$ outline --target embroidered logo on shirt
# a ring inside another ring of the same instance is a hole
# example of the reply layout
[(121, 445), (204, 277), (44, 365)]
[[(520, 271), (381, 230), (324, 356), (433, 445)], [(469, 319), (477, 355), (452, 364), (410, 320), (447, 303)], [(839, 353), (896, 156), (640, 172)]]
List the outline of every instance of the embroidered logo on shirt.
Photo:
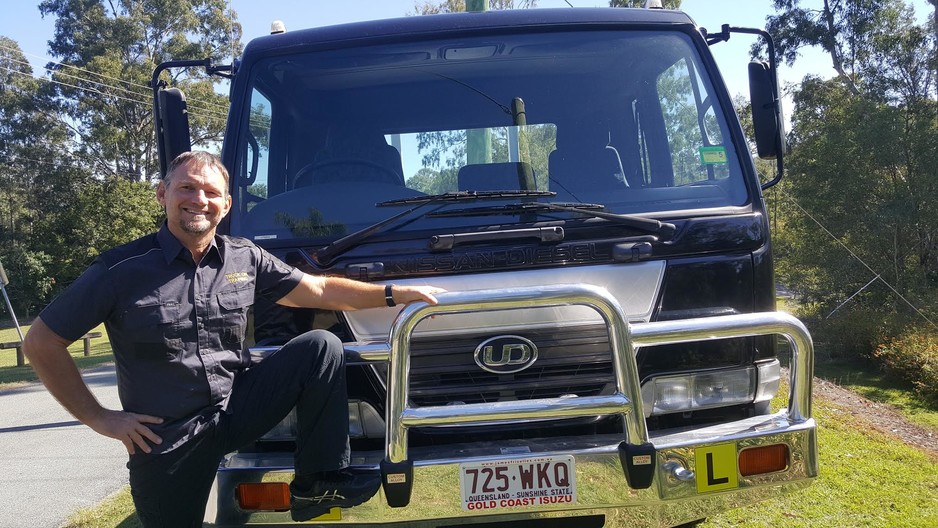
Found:
[(225, 275), (226, 280), (231, 284), (250, 281), (250, 278), (247, 272), (235, 272), (233, 273), (229, 273)]

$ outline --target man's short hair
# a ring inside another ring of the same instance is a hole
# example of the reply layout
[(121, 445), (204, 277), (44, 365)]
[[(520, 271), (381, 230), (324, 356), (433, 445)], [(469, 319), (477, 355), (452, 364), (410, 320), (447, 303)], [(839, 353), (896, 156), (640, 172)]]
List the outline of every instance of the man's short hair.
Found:
[(163, 179), (167, 181), (174, 172), (180, 167), (190, 163), (194, 164), (198, 167), (207, 167), (215, 169), (221, 173), (225, 181), (227, 189), (229, 181), (229, 175), (226, 168), (218, 157), (206, 151), (187, 151), (177, 156), (170, 164)]

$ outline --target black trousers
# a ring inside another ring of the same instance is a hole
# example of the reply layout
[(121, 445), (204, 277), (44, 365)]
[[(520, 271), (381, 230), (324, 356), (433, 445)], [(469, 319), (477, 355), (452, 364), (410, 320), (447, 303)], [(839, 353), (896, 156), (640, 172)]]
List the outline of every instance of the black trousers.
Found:
[(226, 410), (217, 412), (206, 429), (174, 450), (145, 458), (143, 463), (129, 463), (131, 491), (138, 516), (145, 527), (200, 527), (210, 491), (218, 466), (224, 455), (253, 442), (282, 420), (295, 406), (297, 410), (297, 448), (295, 454), (295, 469), (298, 474), (339, 469), (349, 464), (347, 392), (342, 342), (334, 335), (320, 329), (297, 336), (275, 353), (236, 377)]

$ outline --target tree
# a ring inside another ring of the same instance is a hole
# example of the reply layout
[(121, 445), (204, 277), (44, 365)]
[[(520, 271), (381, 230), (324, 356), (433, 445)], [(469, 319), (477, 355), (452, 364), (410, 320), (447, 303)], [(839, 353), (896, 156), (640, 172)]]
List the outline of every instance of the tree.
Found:
[(51, 252), (38, 247), (37, 242), (51, 237), (41, 226), (68, 207), (74, 197), (83, 183), (89, 180), (87, 172), (78, 170), (69, 148), (71, 139), (58, 112), (48, 81), (35, 77), (18, 44), (10, 39), (0, 36), (0, 161), (4, 165), (0, 175), (0, 255), (12, 279), (10, 288), (11, 300), (23, 315), (42, 305), (54, 284), (53, 265), (71, 250), (72, 246), (51, 246)]
[(934, 27), (916, 24), (911, 8), (900, 0), (817, 0), (814, 8), (803, 7), (798, 0), (775, 0), (779, 14), (769, 17), (769, 29), (775, 36), (782, 59), (792, 64), (804, 46), (820, 46), (829, 56), (836, 76), (828, 81), (808, 76), (795, 90), (787, 178), (772, 192), (777, 207), (776, 270), (780, 279), (794, 289), (825, 318), (837, 313), (824, 325), (841, 324), (838, 333), (852, 336), (854, 343), (869, 349), (883, 334), (922, 320), (917, 312), (935, 313), (938, 290), (938, 157), (933, 146), (938, 139), (938, 104), (935, 99)]
[(5, 169), (0, 172), (0, 243), (10, 245), (24, 242), (28, 236), (33, 218), (26, 206), (26, 198), (29, 194), (32, 174), (53, 171), (64, 150), (63, 146), (69, 139), (56, 113), (56, 109), (41, 80), (33, 77), (31, 68), (16, 42), (5, 37), (0, 37), (0, 161)]
[[(863, 83), (876, 75), (883, 65), (881, 59), (891, 57), (888, 42), (896, 43), (897, 34), (908, 30), (913, 24), (912, 9), (901, 0), (822, 0), (819, 7), (802, 7), (800, 0), (772, 0), (778, 15), (768, 16), (767, 29), (774, 37), (780, 57), (789, 65), (793, 64), (802, 48), (814, 46), (820, 47), (829, 55), (833, 69), (852, 95), (859, 95), (865, 90)], [(926, 52), (925, 57), (932, 55)]]
[[(49, 64), (63, 108), (79, 140), (78, 151), (92, 163), (94, 174), (117, 176), (133, 181), (145, 181), (157, 172), (149, 83), (154, 67), (163, 61), (211, 58), (214, 62), (239, 53), (241, 27), (224, 0), (43, 0), (39, 6), (42, 15), (56, 17), (55, 32), (48, 51), (61, 62)], [(220, 139), (227, 110), (227, 99), (213, 90), (214, 80), (196, 77), (179, 73), (175, 79), (198, 103), (190, 105), (190, 121), (195, 144)]]
[(450, 167), (439, 171), (429, 168), (424, 167), (417, 171), (417, 173), (407, 181), (409, 187), (430, 195), (434, 195), (458, 190), (456, 181), (457, 169)]
[[(54, 281), (51, 275), (53, 260), (51, 256), (41, 252), (30, 251), (21, 246), (15, 246), (6, 248), (0, 248), (0, 257), (10, 281), (10, 285), (6, 286), (14, 312), (20, 317), (28, 318), (42, 308), (42, 301), (47, 298), (53, 287)], [(6, 306), (0, 312), (6, 313)]]

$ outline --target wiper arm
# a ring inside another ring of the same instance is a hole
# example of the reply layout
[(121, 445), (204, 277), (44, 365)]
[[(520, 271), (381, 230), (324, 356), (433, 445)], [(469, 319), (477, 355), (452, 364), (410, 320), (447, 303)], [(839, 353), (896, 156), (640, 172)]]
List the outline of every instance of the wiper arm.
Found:
[(651, 233), (658, 234), (665, 238), (671, 238), (677, 230), (674, 224), (640, 216), (611, 213), (601, 211), (586, 209), (576, 206), (572, 206), (546, 203), (541, 205), (550, 210), (554, 210), (583, 213), (598, 218), (604, 219)]
[(377, 203), (376, 206), (383, 207), (387, 206), (417, 204), (414, 207), (352, 233), (325, 246), (314, 252), (313, 257), (317, 263), (324, 266), (332, 263), (334, 259), (382, 230), (428, 205), (434, 203), (490, 199), (528, 197), (555, 196), (556, 192), (544, 191), (506, 190), (504, 191), (461, 191), (391, 200)]
[(559, 211), (579, 213), (613, 222), (667, 238), (672, 237), (677, 227), (673, 224), (639, 216), (603, 212), (604, 206), (600, 204), (582, 203), (551, 203), (533, 202), (506, 205), (452, 210), (430, 213), (426, 216), (438, 217), (453, 216), (476, 216), (506, 214), (519, 214), (548, 211)]
[[(329, 265), (339, 256), (382, 230), (430, 204), (440, 201), (438, 198), (417, 202), (416, 206), (387, 218), (348, 235), (329, 244), (315, 251), (312, 258), (319, 264), (325, 266)], [(377, 205), (387, 204), (386, 202)]]
[(457, 191), (434, 195), (417, 196), (406, 198), (383, 201), (376, 204), (377, 207), (413, 204), (420, 204), (432, 202), (447, 202), (468, 201), (486, 199), (513, 198), (526, 197), (544, 197), (555, 196), (557, 192), (549, 191), (519, 190), (475, 191), (467, 190), (469, 191)]

